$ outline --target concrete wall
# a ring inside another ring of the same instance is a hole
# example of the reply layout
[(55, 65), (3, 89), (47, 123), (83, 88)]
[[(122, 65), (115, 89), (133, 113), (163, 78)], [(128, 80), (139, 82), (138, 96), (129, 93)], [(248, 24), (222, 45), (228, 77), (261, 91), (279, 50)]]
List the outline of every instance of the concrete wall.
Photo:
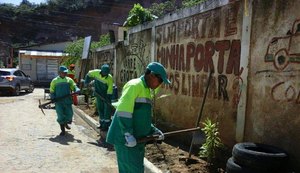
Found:
[(115, 47), (114, 45), (110, 45), (97, 49), (94, 53), (93, 51), (91, 60), (92, 58), (93, 69), (99, 68), (104, 64), (108, 64), (110, 66), (111, 72), (112, 75), (115, 76)]
[(154, 60), (160, 62), (166, 67), (168, 75), (172, 83), (170, 86), (162, 86), (160, 94), (155, 101), (155, 115), (161, 123), (167, 122), (164, 130), (181, 129), (195, 127), (197, 118), (199, 114), (207, 83), (209, 72), (213, 70), (212, 77), (202, 117), (201, 122), (208, 118), (218, 121), (222, 139), (226, 145), (232, 146), (235, 142), (236, 121), (239, 90), (240, 75), (242, 72), (240, 65), (241, 53), (241, 37), (242, 21), (243, 15), (242, 10), (243, 4), (239, 1), (230, 2), (226, 1), (206, 1), (208, 2), (191, 9), (186, 9), (173, 14), (168, 15), (163, 18), (156, 21), (135, 27), (129, 30), (129, 39), (124, 42), (120, 42), (113, 47), (109, 48), (102, 48), (93, 53), (93, 57), (102, 60), (96, 60), (95, 64), (105, 61), (107, 56), (100, 56), (106, 54), (112, 54), (112, 48), (116, 51), (115, 59), (116, 63), (115, 74), (115, 82), (120, 90), (127, 81), (133, 78), (139, 77), (145, 70), (148, 63)]
[(140, 76), (143, 72), (147, 63), (154, 60), (162, 63), (167, 69), (168, 75), (172, 82), (171, 86), (162, 86), (161, 92), (156, 98), (154, 116), (164, 126), (164, 130), (184, 129), (194, 127), (200, 111), (201, 104), (203, 100), (209, 74), (213, 70), (212, 77), (203, 111), (201, 122), (206, 118), (210, 118), (218, 123), (222, 142), (230, 148), (237, 142), (249, 141), (269, 144), (285, 149), (291, 157), (291, 167), (299, 172), (300, 158), (300, 138), (297, 134), (300, 129), (300, 79), (300, 52), (300, 31), (300, 24), (299, 2), (295, 0), (288, 1), (282, 0), (270, 1), (248, 0), (210, 0), (198, 6), (176, 12), (150, 23), (134, 27), (129, 30), (129, 40), (115, 45), (115, 59), (116, 83), (120, 89), (129, 80)]
[[(283, 1), (277, 1), (268, 5), (260, 1), (254, 1), (253, 6), (252, 27), (251, 38), (249, 82), (248, 92), (247, 109), (245, 136), (245, 140), (250, 141), (261, 142), (274, 145), (283, 148), (288, 151), (295, 166), (297, 165), (298, 172), (300, 169), (300, 138), (298, 134), (300, 130), (300, 63), (300, 33), (296, 29), (300, 29), (299, 20), (300, 20), (299, 1)], [(290, 31), (289, 35), (286, 34)]]
[(118, 87), (121, 88), (125, 83), (131, 79), (136, 78), (142, 75), (146, 69), (147, 64), (151, 61), (151, 35), (152, 31), (151, 28), (150, 28), (130, 35), (128, 42), (118, 46), (116, 50), (117, 55), (116, 58), (116, 65), (117, 63), (116, 72), (116, 82)]
[(233, 2), (212, 10), (201, 10), (196, 14), (181, 18), (179, 15), (177, 20), (170, 22), (166, 22), (156, 27), (155, 52), (156, 60), (160, 62), (167, 68), (169, 77), (172, 82), (170, 86), (164, 87), (166, 96), (156, 101), (161, 114), (170, 125), (180, 128), (195, 127), (197, 118), (200, 111), (201, 104), (203, 100), (209, 74), (212, 70), (212, 80), (209, 87), (208, 93), (203, 112), (201, 122), (208, 118), (218, 121), (222, 139), (227, 144), (232, 146), (235, 142), (235, 134), (237, 107), (237, 100), (240, 70), (242, 11), (242, 6), (241, 2)]

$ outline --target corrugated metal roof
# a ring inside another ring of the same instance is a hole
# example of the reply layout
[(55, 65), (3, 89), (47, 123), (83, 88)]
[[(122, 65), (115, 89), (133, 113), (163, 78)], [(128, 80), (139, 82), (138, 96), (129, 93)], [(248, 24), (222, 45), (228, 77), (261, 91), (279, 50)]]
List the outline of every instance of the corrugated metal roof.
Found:
[(18, 52), (23, 53), (26, 55), (39, 56), (68, 56), (68, 55), (67, 53), (59, 52), (54, 52), (38, 51), (31, 51), (25, 50), (21, 50)]

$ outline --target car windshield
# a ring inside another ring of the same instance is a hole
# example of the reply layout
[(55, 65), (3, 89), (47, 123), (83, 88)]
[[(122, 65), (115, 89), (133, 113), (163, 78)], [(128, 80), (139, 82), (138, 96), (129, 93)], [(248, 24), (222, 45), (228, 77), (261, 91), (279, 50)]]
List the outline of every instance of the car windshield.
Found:
[(6, 71), (0, 71), (0, 75), (2, 76), (3, 75), (10, 75), (10, 72)]

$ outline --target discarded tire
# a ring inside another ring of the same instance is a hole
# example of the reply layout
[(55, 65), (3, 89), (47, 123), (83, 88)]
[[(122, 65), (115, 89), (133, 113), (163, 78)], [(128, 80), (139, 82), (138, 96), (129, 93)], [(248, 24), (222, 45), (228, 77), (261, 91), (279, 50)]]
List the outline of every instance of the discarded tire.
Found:
[(284, 172), (287, 168), (288, 156), (285, 151), (276, 147), (264, 144), (252, 143), (248, 142), (246, 143), (239, 143), (234, 146), (233, 149), (232, 153), (233, 157), (233, 161), (237, 164), (245, 168), (246, 168), (253, 170), (266, 172)]
[(232, 157), (228, 159), (226, 165), (226, 172), (229, 173), (258, 173), (254, 171), (239, 165), (238, 164), (234, 162), (233, 158)]

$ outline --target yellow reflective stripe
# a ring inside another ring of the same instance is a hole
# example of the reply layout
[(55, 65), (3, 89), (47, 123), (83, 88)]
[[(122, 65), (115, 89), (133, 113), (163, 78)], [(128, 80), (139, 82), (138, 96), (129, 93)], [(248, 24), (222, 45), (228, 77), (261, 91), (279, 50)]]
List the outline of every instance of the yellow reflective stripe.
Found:
[(116, 113), (117, 116), (127, 118), (132, 118), (132, 113), (128, 112), (118, 111)]
[(106, 84), (107, 85), (106, 81), (96, 78), (95, 80), (96, 80), (102, 83), (102, 84)]
[(60, 82), (55, 84), (57, 85), (55, 86), (65, 85), (70, 83), (67, 82)]
[(152, 103), (151, 99), (147, 98), (136, 98), (135, 101), (137, 103), (147, 103), (151, 104)]

